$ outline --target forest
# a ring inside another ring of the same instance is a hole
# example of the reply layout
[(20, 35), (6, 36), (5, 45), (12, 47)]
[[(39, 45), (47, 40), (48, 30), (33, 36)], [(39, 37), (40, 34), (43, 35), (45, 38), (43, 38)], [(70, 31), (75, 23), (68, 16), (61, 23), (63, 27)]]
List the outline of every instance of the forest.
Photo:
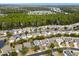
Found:
[(56, 14), (42, 15), (28, 15), (25, 13), (9, 13), (11, 14), (7, 14), (7, 16), (0, 16), (0, 30), (6, 30), (19, 28), (30, 27), (30, 26), (35, 27), (46, 25), (66, 25), (75, 23), (79, 22), (79, 14), (76, 13), (75, 15), (75, 13), (69, 14), (58, 13)]

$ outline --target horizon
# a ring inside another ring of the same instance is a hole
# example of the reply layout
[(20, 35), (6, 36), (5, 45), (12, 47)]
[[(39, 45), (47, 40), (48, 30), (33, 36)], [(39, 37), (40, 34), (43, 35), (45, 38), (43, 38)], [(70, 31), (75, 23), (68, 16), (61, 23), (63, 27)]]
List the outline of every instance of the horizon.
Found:
[(10, 4), (15, 5), (79, 5), (79, 3), (0, 3), (1, 6), (1, 4), (4, 5), (12, 5)]
[(0, 0), (0, 4), (12, 4), (25, 3), (79, 3), (79, 0)]

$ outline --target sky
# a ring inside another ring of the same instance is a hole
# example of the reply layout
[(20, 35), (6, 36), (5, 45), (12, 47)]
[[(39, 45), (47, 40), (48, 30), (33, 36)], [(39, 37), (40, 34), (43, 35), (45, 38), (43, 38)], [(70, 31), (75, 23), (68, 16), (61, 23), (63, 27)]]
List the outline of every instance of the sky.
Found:
[(4, 4), (10, 3), (8, 4), (13, 3), (79, 3), (79, 0), (0, 0), (0, 3), (6, 3)]

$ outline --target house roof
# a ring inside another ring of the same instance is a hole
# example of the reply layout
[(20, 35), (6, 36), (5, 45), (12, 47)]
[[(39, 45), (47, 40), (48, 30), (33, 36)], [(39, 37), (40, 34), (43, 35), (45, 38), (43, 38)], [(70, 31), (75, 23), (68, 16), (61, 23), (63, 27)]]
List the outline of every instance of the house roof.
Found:
[(20, 38), (20, 35), (15, 35), (12, 37), (16, 38)]
[(27, 43), (23, 43), (24, 46), (28, 48), (32, 46), (30, 42), (25, 42)]
[(40, 46), (40, 41), (38, 40), (34, 40), (33, 43), (38, 46), (39, 44)]
[(22, 49), (22, 45), (20, 44), (16, 45), (15, 46), (16, 51), (17, 50), (21, 50)]

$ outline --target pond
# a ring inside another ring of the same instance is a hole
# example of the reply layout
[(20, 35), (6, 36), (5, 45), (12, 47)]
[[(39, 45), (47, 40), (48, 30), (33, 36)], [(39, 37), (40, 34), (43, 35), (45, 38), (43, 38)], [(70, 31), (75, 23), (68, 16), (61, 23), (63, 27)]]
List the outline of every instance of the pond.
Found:
[(0, 47), (1, 49), (4, 45), (4, 40), (0, 40)]

